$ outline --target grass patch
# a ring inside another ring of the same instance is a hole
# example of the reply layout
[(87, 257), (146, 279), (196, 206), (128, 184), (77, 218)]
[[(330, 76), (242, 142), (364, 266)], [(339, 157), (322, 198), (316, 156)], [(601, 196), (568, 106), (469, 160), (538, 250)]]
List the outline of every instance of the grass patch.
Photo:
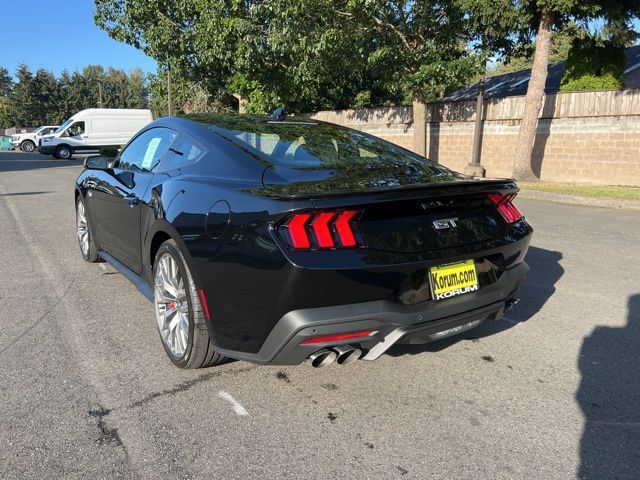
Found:
[(635, 200), (640, 201), (640, 187), (597, 186), (591, 185), (539, 182), (532, 183), (522, 182), (517, 183), (522, 189), (565, 194), (582, 196), (631, 200)]

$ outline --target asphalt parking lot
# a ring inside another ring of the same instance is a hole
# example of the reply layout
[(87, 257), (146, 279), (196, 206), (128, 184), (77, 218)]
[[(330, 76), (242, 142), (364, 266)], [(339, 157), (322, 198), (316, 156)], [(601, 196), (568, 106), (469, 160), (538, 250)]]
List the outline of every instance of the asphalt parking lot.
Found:
[(240, 362), (200, 371), (181, 371), (169, 364), (158, 338), (151, 304), (107, 264), (85, 264), (80, 257), (74, 230), (73, 182), (81, 168), (79, 160), (59, 161), (36, 154), (0, 153), (0, 302), (0, 478), (296, 478), (635, 479), (640, 478), (640, 216), (637, 212), (591, 208), (522, 199), (518, 203), (536, 228), (528, 260), (532, 270), (518, 306), (503, 320), (487, 323), (459, 337), (424, 346), (395, 347), (377, 361), (325, 368), (261, 366)]

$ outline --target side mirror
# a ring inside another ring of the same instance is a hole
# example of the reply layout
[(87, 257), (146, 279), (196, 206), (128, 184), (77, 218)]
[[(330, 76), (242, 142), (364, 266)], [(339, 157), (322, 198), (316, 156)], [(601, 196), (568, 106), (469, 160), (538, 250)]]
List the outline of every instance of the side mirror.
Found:
[(109, 168), (109, 159), (105, 156), (93, 156), (87, 157), (84, 161), (84, 167), (87, 169), (101, 170), (105, 170)]

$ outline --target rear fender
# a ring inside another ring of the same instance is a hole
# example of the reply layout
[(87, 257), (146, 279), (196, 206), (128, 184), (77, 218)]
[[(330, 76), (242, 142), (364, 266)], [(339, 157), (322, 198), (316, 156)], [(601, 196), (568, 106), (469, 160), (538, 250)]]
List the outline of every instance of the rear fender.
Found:
[(178, 232), (170, 223), (163, 219), (157, 219), (147, 231), (145, 239), (143, 241), (143, 268), (144, 276), (151, 285), (153, 281), (153, 264), (154, 260), (153, 256), (152, 248), (155, 249), (154, 240), (157, 236), (167, 237), (176, 242), (188, 266), (196, 285), (200, 285), (199, 279), (196, 278), (197, 274), (193, 259), (186, 244)]

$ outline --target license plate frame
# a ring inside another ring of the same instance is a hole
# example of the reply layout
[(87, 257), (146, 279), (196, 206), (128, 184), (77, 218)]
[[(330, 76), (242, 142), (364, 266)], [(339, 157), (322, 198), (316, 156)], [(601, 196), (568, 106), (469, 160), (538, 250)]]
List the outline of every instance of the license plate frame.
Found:
[(428, 272), (429, 283), (431, 291), (432, 300), (439, 301), (477, 291), (480, 289), (476, 265), (473, 259), (472, 259), (429, 267)]

